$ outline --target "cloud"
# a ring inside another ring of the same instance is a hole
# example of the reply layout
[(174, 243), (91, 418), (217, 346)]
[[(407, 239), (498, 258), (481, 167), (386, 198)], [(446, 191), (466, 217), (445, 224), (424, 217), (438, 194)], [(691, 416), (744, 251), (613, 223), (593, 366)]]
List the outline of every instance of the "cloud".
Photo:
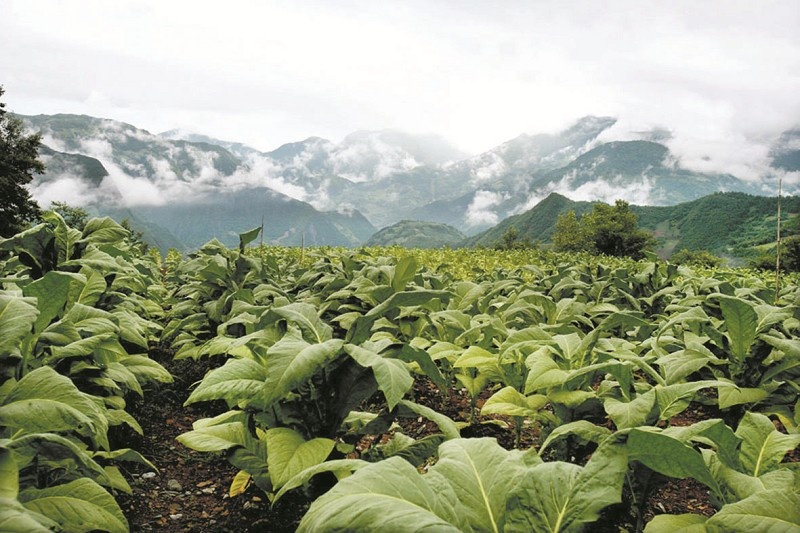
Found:
[(56, 181), (36, 182), (32, 183), (29, 189), (31, 194), (43, 208), (48, 208), (54, 201), (64, 202), (73, 207), (82, 207), (89, 204), (92, 197), (97, 194), (84, 180), (77, 176), (64, 175)]
[(494, 225), (498, 223), (499, 219), (499, 214), (490, 209), (497, 206), (505, 199), (503, 195), (495, 192), (483, 190), (477, 190), (475, 195), (467, 210), (466, 216), (467, 222), (470, 226), (489, 225)]

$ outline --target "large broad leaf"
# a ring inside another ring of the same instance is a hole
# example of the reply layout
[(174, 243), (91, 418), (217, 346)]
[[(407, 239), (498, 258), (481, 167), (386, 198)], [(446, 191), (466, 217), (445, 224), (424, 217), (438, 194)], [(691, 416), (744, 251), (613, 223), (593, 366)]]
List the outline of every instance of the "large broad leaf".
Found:
[(608, 439), (601, 444), (584, 467), (564, 462), (541, 463), (531, 468), (509, 495), (506, 518), (506, 529), (510, 531), (573, 532), (582, 531), (585, 524), (597, 521), (603, 508), (621, 501), (622, 486), (628, 467), (628, 461), (625, 446)]
[(35, 325), (35, 331), (41, 332), (62, 312), (68, 300), (68, 295), (71, 284), (83, 276), (77, 274), (54, 271), (50, 271), (41, 278), (27, 285), (23, 291), (25, 296), (37, 298), (37, 307), (40, 313)]
[(242, 402), (246, 403), (260, 394), (267, 376), (266, 368), (251, 359), (230, 359), (222, 367), (218, 368), (207, 374), (201, 383), (191, 394), (184, 404), (187, 405), (201, 401), (209, 401), (222, 399), (233, 405)]
[(268, 470), (273, 484), (277, 488), (281, 487), (292, 478), (304, 470), (324, 462), (330, 454), (336, 444), (333, 440), (324, 438), (317, 438), (307, 441), (297, 432), (288, 428), (273, 428), (266, 432)]
[(540, 411), (548, 402), (547, 396), (539, 395), (526, 396), (518, 392), (513, 386), (507, 386), (497, 392), (487, 399), (481, 410), (481, 414), (492, 414), (535, 418), (539, 415)]
[(26, 508), (55, 520), (65, 531), (86, 532), (97, 530), (124, 533), (128, 532), (127, 520), (113, 497), (98, 484), (86, 477), (71, 482), (40, 490), (36, 489), (28, 489), (20, 493), (19, 500)]
[(576, 436), (584, 442), (590, 442), (599, 443), (607, 438), (612, 432), (608, 428), (594, 424), (586, 420), (579, 420), (563, 424), (554, 429), (540, 447), (539, 453), (543, 454), (550, 444), (556, 440), (568, 436)]
[(398, 416), (406, 416), (405, 409), (416, 415), (422, 416), (434, 422), (445, 437), (449, 439), (455, 439), (460, 437), (460, 432), (457, 425), (451, 418), (428, 407), (406, 400), (400, 400), (398, 403)]
[(460, 502), (466, 509), (466, 517), (471, 529), (478, 531), (504, 531), (508, 491), (526, 471), (523, 467), (522, 453), (518, 451), (508, 451), (501, 449), (494, 439), (482, 438), (480, 439), (459, 439), (447, 441), (440, 446), (439, 461), (428, 471), (434, 486), (445, 484), (451, 486)]
[(709, 533), (705, 525), (708, 519), (707, 517), (700, 515), (692, 514), (670, 515), (665, 514), (656, 516), (645, 526), (644, 533)]
[(263, 391), (263, 403), (258, 407), (266, 409), (275, 402), (285, 397), (299, 386), (309, 381), (313, 376), (327, 367), (340, 353), (343, 341), (339, 339), (332, 339), (316, 344), (310, 344), (304, 340), (297, 328), (291, 327), (285, 336), (267, 351), (267, 378)]
[(52, 469), (64, 469), (95, 480), (103, 484), (109, 484), (106, 472), (92, 457), (85, 449), (85, 444), (73, 438), (67, 438), (54, 433), (34, 433), (16, 437), (7, 443), (7, 448), (13, 452), (16, 463), (20, 469), (24, 469), (35, 461)]
[(75, 431), (81, 435), (93, 438), (105, 448), (108, 448), (107, 432), (108, 426), (107, 420), (98, 406), (85, 394), (80, 391), (69, 378), (60, 375), (50, 367), (41, 367), (29, 373), (15, 384), (0, 407), (0, 425), (13, 427), (30, 433), (68, 431)]
[(604, 408), (608, 415), (615, 424), (618, 429), (623, 429), (646, 425), (651, 418), (656, 406), (656, 389), (651, 389), (629, 402), (620, 401), (614, 398), (607, 398), (604, 402)]
[(59, 527), (57, 523), (42, 515), (34, 512), (27, 509), (15, 499), (0, 497), (0, 531), (11, 533), (49, 533), (53, 531), (57, 531)]
[(415, 290), (413, 291), (407, 291), (397, 292), (393, 294), (387, 299), (356, 320), (354, 325), (348, 332), (346, 340), (350, 343), (359, 344), (369, 339), (372, 327), (377, 320), (385, 315), (390, 311), (405, 306), (420, 306), (434, 299), (445, 301), (450, 297), (450, 292), (441, 290)]
[(741, 364), (748, 355), (757, 334), (758, 316), (752, 304), (740, 298), (723, 295), (719, 297), (721, 310), (726, 324), (728, 337), (730, 341), (730, 348), (737, 364)]
[(69, 295), (68, 302), (73, 303), (77, 303), (89, 306), (94, 306), (107, 288), (107, 284), (103, 275), (99, 271), (88, 269), (83, 270), (89, 270), (84, 283), (80, 283), (76, 282), (71, 285)]
[(633, 429), (628, 436), (627, 443), (629, 458), (640, 462), (649, 468), (659, 473), (667, 476), (681, 479), (691, 477), (703, 483), (719, 494), (720, 488), (711, 473), (703, 458), (702, 454), (689, 445), (665, 434), (655, 430)]
[[(413, 384), (413, 379), (406, 364), (399, 360), (384, 357), (372, 349), (346, 344), (345, 350), (360, 366), (372, 368), (372, 369), (380, 390), (384, 393), (389, 409), (393, 409)], [(371, 346), (368, 342), (364, 346)]]
[(358, 459), (338, 459), (324, 462), (308, 468), (297, 474), (287, 481), (275, 495), (273, 499), (273, 504), (287, 492), (305, 484), (316, 475), (325, 472), (331, 472), (339, 479), (343, 479), (347, 477), (357, 470), (367, 466), (372, 463)]
[(723, 506), (721, 510), (706, 522), (709, 531), (744, 532), (789, 532), (800, 531), (800, 494), (794, 491), (774, 490), (767, 490), (753, 495), (741, 501)]
[(746, 412), (736, 431), (736, 435), (742, 439), (740, 454), (742, 465), (748, 474), (757, 477), (773, 469), (782, 461), (785, 454), (800, 445), (800, 434), (788, 435), (777, 431), (769, 418), (761, 414)]
[(452, 486), (446, 483), (433, 486), (409, 463), (398, 457), (391, 458), (362, 468), (340, 482), (312, 504), (299, 525), (298, 532), (344, 531), (363, 532), (384, 531), (405, 532), (430, 530), (456, 533), (465, 530), (460, 526), (467, 510), (456, 498)]
[(226, 450), (238, 446), (244, 446), (246, 443), (246, 430), (241, 422), (227, 422), (229, 423), (207, 426), (197, 426), (191, 431), (182, 434), (177, 437), (178, 441), (185, 446), (196, 451), (207, 452), (217, 452)]
[(320, 343), (332, 339), (332, 328), (321, 320), (315, 306), (305, 303), (293, 303), (284, 306), (271, 308), (268, 312), (271, 315), (275, 315), (300, 328), (304, 337), (308, 342), (315, 343)]
[(263, 228), (261, 227), (257, 227), (239, 234), (239, 249), (242, 254), (246, 246), (257, 238)]
[(18, 467), (12, 455), (11, 451), (5, 448), (0, 448), (0, 498), (15, 499), (17, 498), (19, 486), (19, 476)]
[(26, 298), (18, 297), (7, 294), (0, 294), (0, 353), (20, 355), (20, 344), (23, 338), (31, 332), (39, 314), (37, 307), (37, 301), (33, 298)]
[(397, 264), (395, 266), (393, 276), (391, 282), (391, 286), (395, 292), (399, 292), (403, 290), (408, 283), (414, 279), (418, 265), (413, 256), (407, 256), (398, 260)]
[(119, 363), (127, 368), (136, 378), (141, 383), (153, 382), (170, 383), (173, 381), (173, 376), (162, 366), (157, 362), (143, 355), (130, 355), (121, 359)]
[(81, 242), (99, 244), (113, 244), (118, 242), (130, 235), (130, 232), (114, 220), (108, 217), (90, 219), (86, 224), (83, 230)]

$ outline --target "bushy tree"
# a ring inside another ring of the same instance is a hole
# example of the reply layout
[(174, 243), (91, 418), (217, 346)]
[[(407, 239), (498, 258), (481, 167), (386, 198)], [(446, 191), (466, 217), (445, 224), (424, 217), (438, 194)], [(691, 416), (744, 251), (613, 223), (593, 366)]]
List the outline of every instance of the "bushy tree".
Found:
[[(36, 219), (40, 213), (40, 208), (25, 186), (32, 181), (34, 173), (44, 173), (44, 166), (38, 158), (38, 148), (41, 140), (38, 134), (26, 135), (22, 121), (9, 116), (4, 103), (0, 100), (0, 236), (9, 237), (21, 231), (27, 223)], [(0, 85), (0, 99), (4, 93), (4, 88)]]
[(88, 220), (89, 214), (86, 210), (80, 207), (74, 207), (67, 204), (66, 202), (55, 201), (51, 204), (50, 209), (60, 214), (67, 224), (71, 227), (82, 231), (84, 228)]
[(720, 267), (723, 263), (723, 259), (705, 250), (689, 250), (685, 248), (675, 253), (670, 258), (670, 262), (681, 265), (690, 265), (712, 267)]
[(555, 232), (552, 239), (555, 250), (560, 251), (574, 252), (586, 250), (587, 242), (581, 230), (581, 226), (574, 209), (560, 215), (557, 220)]
[(515, 226), (510, 226), (501, 237), (500, 241), (494, 246), (495, 249), (500, 250), (530, 249), (535, 247), (528, 237), (520, 238), (520, 234)]
[(558, 251), (588, 251), (593, 253), (638, 259), (644, 256), (644, 252), (652, 246), (653, 238), (649, 232), (639, 229), (636, 215), (632, 211), (629, 204), (623, 200), (617, 200), (613, 206), (601, 203), (596, 203), (591, 213), (584, 214), (578, 223), (575, 212), (569, 212), (559, 217), (553, 239), (554, 249)]

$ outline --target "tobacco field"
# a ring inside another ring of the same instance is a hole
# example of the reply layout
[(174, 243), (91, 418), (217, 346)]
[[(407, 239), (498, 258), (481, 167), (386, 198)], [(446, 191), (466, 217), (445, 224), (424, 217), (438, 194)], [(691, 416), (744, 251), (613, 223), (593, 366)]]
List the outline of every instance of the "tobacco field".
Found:
[[(800, 291), (796, 275), (784, 275), (776, 291), (775, 274), (743, 269), (678, 267), (653, 257), (640, 261), (524, 250), (308, 249), (254, 246), (259, 229), (243, 233), (237, 250), (212, 241), (186, 257), (144, 252), (125, 228), (108, 218), (92, 219), (81, 232), (51, 211), (43, 223), (0, 243), (0, 531), (130, 531), (119, 498), (131, 493), (132, 473), (160, 468), (121, 436), (143, 431), (128, 407), (136, 398), (153, 394), (175, 378), (149, 355), (156, 349), (185, 364), (214, 364), (191, 389), (185, 406), (215, 405), (217, 414), (196, 420), (174, 445), (228, 461), (236, 473), (222, 482), (230, 499), (257, 492), (271, 506), (290, 496), (307, 500), (297, 531), (693, 531), (800, 531)], [(647, 512), (661, 488), (684, 481), (703, 488), (711, 512)]]

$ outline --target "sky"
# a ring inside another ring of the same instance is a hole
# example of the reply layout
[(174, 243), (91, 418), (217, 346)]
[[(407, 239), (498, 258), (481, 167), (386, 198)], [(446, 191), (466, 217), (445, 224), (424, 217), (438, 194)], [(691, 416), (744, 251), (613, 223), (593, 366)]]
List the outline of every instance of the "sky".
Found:
[(658, 126), (672, 131), (671, 149), (686, 167), (704, 171), (723, 170), (747, 178), (763, 170), (770, 144), (782, 131), (800, 124), (800, 4), (797, 0), (615, 1), (390, 1), (106, 0), (1, 0), (0, 5), (0, 78), (8, 110), (23, 114), (78, 113), (124, 121), (155, 133), (175, 128), (246, 143), (265, 151), (315, 135), (337, 141), (353, 131), (392, 128), (414, 133), (438, 134), (468, 154), (477, 154), (523, 133), (556, 133), (584, 115), (611, 115), (620, 120), (609, 135), (618, 138)]

